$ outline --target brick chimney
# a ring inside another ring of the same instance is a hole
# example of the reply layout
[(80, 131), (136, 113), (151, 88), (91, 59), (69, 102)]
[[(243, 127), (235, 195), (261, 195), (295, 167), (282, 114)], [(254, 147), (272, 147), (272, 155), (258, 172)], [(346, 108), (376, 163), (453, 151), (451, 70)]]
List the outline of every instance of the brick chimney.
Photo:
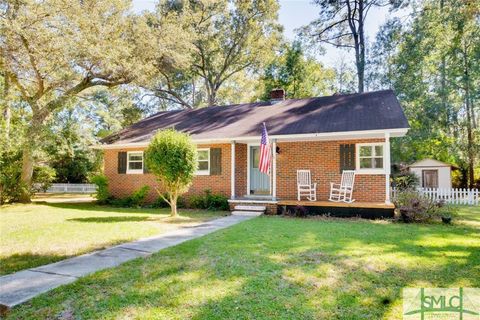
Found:
[(270, 99), (276, 101), (281, 101), (285, 100), (285, 91), (286, 90), (277, 88), (270, 91)]

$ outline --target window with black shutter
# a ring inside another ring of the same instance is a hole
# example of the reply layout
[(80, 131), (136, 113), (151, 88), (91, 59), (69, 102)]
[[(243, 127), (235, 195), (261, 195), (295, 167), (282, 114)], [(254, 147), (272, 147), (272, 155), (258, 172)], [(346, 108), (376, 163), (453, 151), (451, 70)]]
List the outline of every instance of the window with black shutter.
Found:
[(210, 174), (213, 175), (221, 175), (222, 171), (221, 158), (221, 148), (211, 148), (210, 151)]
[(355, 170), (355, 144), (340, 144), (340, 174), (344, 170)]
[(118, 173), (121, 174), (126, 174), (127, 164), (127, 152), (118, 152), (118, 167), (117, 165)]

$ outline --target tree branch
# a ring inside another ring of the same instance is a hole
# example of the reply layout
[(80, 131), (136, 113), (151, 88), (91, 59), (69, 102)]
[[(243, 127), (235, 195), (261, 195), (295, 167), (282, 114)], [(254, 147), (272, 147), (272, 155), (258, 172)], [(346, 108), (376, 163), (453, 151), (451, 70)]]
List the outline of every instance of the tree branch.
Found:
[(19, 90), (23, 98), (27, 101), (29, 101), (31, 98), (28, 94), (26, 90), (23, 86), (18, 79), (18, 77), (16, 74), (9, 72), (8, 72), (10, 79), (15, 85)]
[(355, 46), (353, 45), (340, 44), (327, 41), (322, 41), (333, 46), (340, 48), (353, 48), (354, 50)]
[(20, 39), (28, 54), (29, 60), (36, 77), (38, 85), (38, 89), (34, 97), (36, 100), (40, 98), (44, 93), (44, 83), (43, 78), (38, 68), (36, 60), (30, 48), (29, 44), (27, 40), (23, 35), (19, 34)]
[(174, 98), (170, 98), (167, 96), (161, 96), (155, 95), (155, 97), (166, 100), (185, 107), (187, 109), (194, 109), (192, 105), (191, 105), (183, 99), (177, 93), (172, 90), (162, 89), (157, 88), (153, 90), (155, 91), (154, 92), (164, 93), (172, 96)]
[(325, 38), (325, 39), (320, 38), (320, 41), (332, 41), (346, 36), (350, 36), (353, 34), (351, 33), (342, 33), (344, 34), (340, 34), (329, 38)]
[(346, 18), (343, 19), (333, 23), (327, 27), (326, 27), (322, 30), (314, 34), (314, 36), (320, 36), (327, 31), (338, 25), (347, 21), (349, 20)]

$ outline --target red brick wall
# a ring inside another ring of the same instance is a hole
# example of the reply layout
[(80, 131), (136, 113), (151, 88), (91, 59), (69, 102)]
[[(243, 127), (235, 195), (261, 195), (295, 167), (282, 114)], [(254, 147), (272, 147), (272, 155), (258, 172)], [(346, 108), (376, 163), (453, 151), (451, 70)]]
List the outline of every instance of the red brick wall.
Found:
[[(363, 140), (302, 142), (282, 142), (277, 144), (281, 152), (277, 156), (277, 197), (281, 199), (296, 199), (296, 169), (311, 169), (313, 182), (317, 182), (317, 200), (328, 200), (330, 182), (340, 183), (341, 175), (339, 169), (339, 145), (347, 143), (384, 142), (380, 139), (367, 139)], [(116, 150), (105, 150), (105, 173), (109, 180), (110, 191), (114, 196), (121, 197), (127, 196), (144, 185), (151, 185), (150, 200), (157, 197), (153, 187), (158, 185), (153, 174), (117, 174), (117, 152), (122, 151), (130, 151), (142, 149), (118, 149)], [(198, 145), (199, 148), (213, 147), (222, 149), (222, 175), (195, 176), (192, 186), (186, 196), (201, 193), (206, 189), (210, 189), (215, 193), (220, 193), (230, 197), (231, 157), (231, 144), (217, 144), (215, 145)], [(353, 196), (358, 201), (385, 202), (385, 175), (373, 175), (357, 174)], [(238, 143), (236, 147), (236, 174), (235, 191), (237, 197), (245, 196), (247, 191), (247, 145)]]
[[(331, 141), (289, 142), (277, 143), (281, 153), (277, 155), (277, 197), (281, 199), (296, 199), (296, 169), (307, 169), (311, 170), (312, 178), (312, 183), (317, 182), (317, 200), (327, 200), (329, 195), (330, 187), (330, 182), (340, 183), (341, 175), (339, 165), (340, 144), (351, 143), (385, 142), (382, 140), (374, 139), (365, 140)], [(374, 175), (356, 174), (353, 197), (358, 201), (382, 202), (385, 201), (385, 175)]]
[(188, 192), (188, 195), (193, 194), (200, 194), (204, 192), (204, 190), (209, 189), (214, 193), (222, 194), (226, 196), (230, 197), (230, 190), (231, 186), (230, 182), (231, 178), (231, 144), (217, 144), (215, 145), (198, 145), (197, 148), (221, 148), (221, 160), (222, 166), (220, 175), (201, 175), (195, 176), (192, 184)]
[[(129, 195), (134, 191), (145, 185), (150, 186), (149, 200), (157, 199), (158, 195), (154, 187), (160, 188), (158, 182), (153, 174), (117, 174), (118, 152), (125, 151), (142, 151), (145, 149), (139, 148), (134, 149), (127, 149), (105, 150), (104, 165), (104, 171), (109, 181), (109, 188), (112, 195), (116, 197), (124, 197)], [(198, 148), (222, 148), (222, 170), (220, 175), (201, 175), (195, 176), (192, 184), (186, 196), (190, 195), (203, 193), (204, 190), (209, 189), (214, 193), (218, 193), (230, 197), (230, 185), (231, 169), (230, 165), (231, 153), (230, 144), (218, 144), (214, 145), (198, 145)]]
[(235, 151), (235, 193), (236, 197), (244, 197), (247, 193), (247, 144), (241, 144), (237, 143)]
[(141, 149), (136, 149), (127, 149), (105, 150), (104, 157), (104, 172), (108, 179), (110, 193), (116, 197), (124, 197), (130, 195), (133, 191), (137, 190), (143, 186), (148, 185), (152, 187), (149, 195), (149, 199), (156, 199), (156, 195), (153, 186), (157, 186), (155, 177), (151, 174), (117, 174), (118, 158), (118, 152), (123, 151), (144, 151)]

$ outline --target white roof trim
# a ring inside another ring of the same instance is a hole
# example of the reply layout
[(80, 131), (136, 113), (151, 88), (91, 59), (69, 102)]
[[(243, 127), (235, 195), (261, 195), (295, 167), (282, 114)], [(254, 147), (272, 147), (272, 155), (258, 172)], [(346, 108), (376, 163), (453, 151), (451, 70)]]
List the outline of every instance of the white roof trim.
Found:
[[(377, 138), (385, 138), (385, 134), (389, 133), (391, 137), (402, 137), (408, 132), (409, 128), (399, 128), (397, 129), (386, 129), (374, 130), (352, 131), (338, 132), (316, 133), (303, 134), (281, 135), (269, 135), (269, 139), (275, 139), (279, 142), (312, 141), (331, 140), (344, 140), (370, 138), (372, 139)], [(197, 144), (229, 143), (233, 141), (244, 143), (260, 140), (261, 136), (247, 136), (241, 137), (210, 139), (197, 139), (193, 138), (193, 142)], [(150, 142), (141, 142), (137, 143), (113, 144), (101, 144), (92, 146), (92, 148), (99, 149), (108, 149), (131, 148), (147, 147)]]
[(417, 161), (407, 167), (414, 167), (418, 168), (425, 167), (450, 167), (455, 166), (452, 164), (443, 162), (435, 159), (429, 158), (427, 158)]

